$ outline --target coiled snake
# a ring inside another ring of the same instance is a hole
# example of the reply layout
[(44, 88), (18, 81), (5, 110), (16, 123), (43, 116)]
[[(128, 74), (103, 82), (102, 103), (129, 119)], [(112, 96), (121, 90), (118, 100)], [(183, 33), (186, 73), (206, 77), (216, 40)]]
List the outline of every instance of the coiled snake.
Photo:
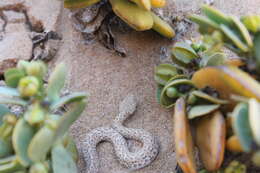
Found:
[[(109, 142), (113, 144), (114, 150), (119, 162), (127, 168), (131, 170), (134, 170), (142, 168), (148, 165), (155, 159), (158, 154), (159, 148), (158, 142), (153, 135), (146, 131), (142, 129), (136, 129), (128, 128), (123, 126), (124, 121), (128, 118), (135, 112), (137, 104), (133, 95), (129, 95), (120, 103), (119, 108), (119, 113), (113, 122), (111, 126), (105, 127), (101, 127), (94, 129), (89, 133), (87, 135), (85, 139), (85, 148), (84, 155), (87, 166), (87, 173), (99, 173), (99, 163), (98, 154), (96, 149), (98, 144), (105, 141)], [(127, 139), (133, 139), (142, 142), (142, 148), (135, 152), (130, 152), (127, 146)]]

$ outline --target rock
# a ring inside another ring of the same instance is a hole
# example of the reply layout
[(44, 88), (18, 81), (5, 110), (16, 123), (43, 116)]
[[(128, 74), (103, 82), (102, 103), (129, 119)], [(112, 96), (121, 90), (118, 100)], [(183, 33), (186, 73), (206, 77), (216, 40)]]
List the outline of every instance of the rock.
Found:
[(24, 23), (26, 22), (25, 15), (22, 13), (17, 12), (13, 11), (9, 10), (11, 11), (3, 11), (3, 13), (8, 20), (8, 23)]
[(0, 42), (0, 53), (1, 51), (0, 58), (0, 62), (4, 60), (11, 59), (30, 59), (32, 51), (32, 47), (33, 47), (31, 40), (28, 35), (28, 32), (25, 27), (23, 23), (18, 23), (20, 24), (8, 24), (5, 29), (5, 33), (2, 40)]
[(0, 10), (5, 9), (11, 6), (14, 6), (19, 5), (24, 3), (24, 0), (1, 0), (0, 3)]
[(30, 21), (33, 27), (39, 28), (40, 22), (46, 31), (55, 30), (60, 13), (62, 5), (62, 1), (54, 0), (26, 0), (25, 5), (27, 9), (27, 13)]
[(62, 1), (52, 0), (0, 0), (0, 63), (0, 75), (2, 75), (3, 71), (8, 68), (15, 66), (15, 65), (20, 59), (27, 60), (31, 59), (34, 54), (40, 54), (40, 56), (46, 59), (51, 59), (55, 54), (58, 48), (57, 47), (59, 40), (52, 41), (48, 39), (41, 43), (41, 47), (36, 47), (36, 50), (33, 50), (35, 46), (33, 41), (30, 36), (33, 32), (40, 34), (46, 31), (55, 31), (56, 25), (61, 9)]
[[(3, 21), (0, 17), (0, 32), (3, 31), (4, 23), (5, 25), (4, 19)], [(1, 37), (0, 39), (1, 41)]]

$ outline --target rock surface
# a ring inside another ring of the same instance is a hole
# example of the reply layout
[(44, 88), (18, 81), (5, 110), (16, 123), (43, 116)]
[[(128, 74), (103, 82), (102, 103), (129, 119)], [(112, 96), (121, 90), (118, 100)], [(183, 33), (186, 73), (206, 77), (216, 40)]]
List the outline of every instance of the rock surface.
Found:
[(31, 37), (32, 33), (38, 32), (51, 31), (55, 31), (62, 3), (59, 1), (53, 1), (39, 0), (1, 0), (0, 3), (0, 76), (6, 67), (12, 67), (18, 59), (22, 59), (27, 60), (34, 58), (34, 51), (35, 46)]

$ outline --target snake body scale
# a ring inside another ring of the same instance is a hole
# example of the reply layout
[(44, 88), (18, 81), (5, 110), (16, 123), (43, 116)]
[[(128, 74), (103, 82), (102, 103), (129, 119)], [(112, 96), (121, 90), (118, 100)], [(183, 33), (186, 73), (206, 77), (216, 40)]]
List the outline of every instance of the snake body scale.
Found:
[[(101, 127), (92, 130), (86, 135), (85, 142), (85, 149), (84, 155), (87, 166), (87, 173), (100, 173), (99, 170), (100, 165), (97, 150), (97, 145), (102, 142), (110, 142), (113, 146), (115, 153), (120, 164), (131, 170), (135, 170), (140, 169), (147, 166), (155, 159), (158, 154), (159, 150), (159, 144), (155, 137), (150, 133), (142, 129), (134, 129), (125, 127), (123, 123), (135, 112), (137, 104), (133, 95), (129, 95), (120, 103), (119, 108), (119, 113), (116, 117), (111, 126)], [(134, 152), (130, 152), (127, 146), (127, 140), (129, 139), (136, 140), (142, 143), (142, 148), (139, 150)]]

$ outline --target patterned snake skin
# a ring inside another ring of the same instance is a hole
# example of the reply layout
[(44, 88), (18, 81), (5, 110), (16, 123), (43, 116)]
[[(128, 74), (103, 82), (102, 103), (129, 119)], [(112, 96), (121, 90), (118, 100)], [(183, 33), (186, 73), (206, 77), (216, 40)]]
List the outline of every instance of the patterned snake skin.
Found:
[[(158, 142), (153, 135), (146, 131), (142, 129), (134, 129), (128, 128), (123, 126), (124, 121), (131, 115), (135, 112), (136, 108), (136, 103), (135, 99), (133, 95), (129, 95), (121, 103), (119, 107), (119, 114), (115, 119), (112, 125), (107, 127), (102, 127), (94, 129), (89, 133), (87, 135), (85, 141), (85, 150), (84, 155), (87, 166), (87, 173), (99, 173), (99, 163), (98, 154), (96, 149), (98, 144), (105, 141), (112, 143), (117, 157), (119, 162), (127, 168), (131, 170), (134, 170), (142, 168), (148, 165), (155, 159), (158, 154), (159, 148)], [(142, 148), (135, 152), (130, 152), (127, 146), (127, 139), (133, 139), (142, 142)]]

